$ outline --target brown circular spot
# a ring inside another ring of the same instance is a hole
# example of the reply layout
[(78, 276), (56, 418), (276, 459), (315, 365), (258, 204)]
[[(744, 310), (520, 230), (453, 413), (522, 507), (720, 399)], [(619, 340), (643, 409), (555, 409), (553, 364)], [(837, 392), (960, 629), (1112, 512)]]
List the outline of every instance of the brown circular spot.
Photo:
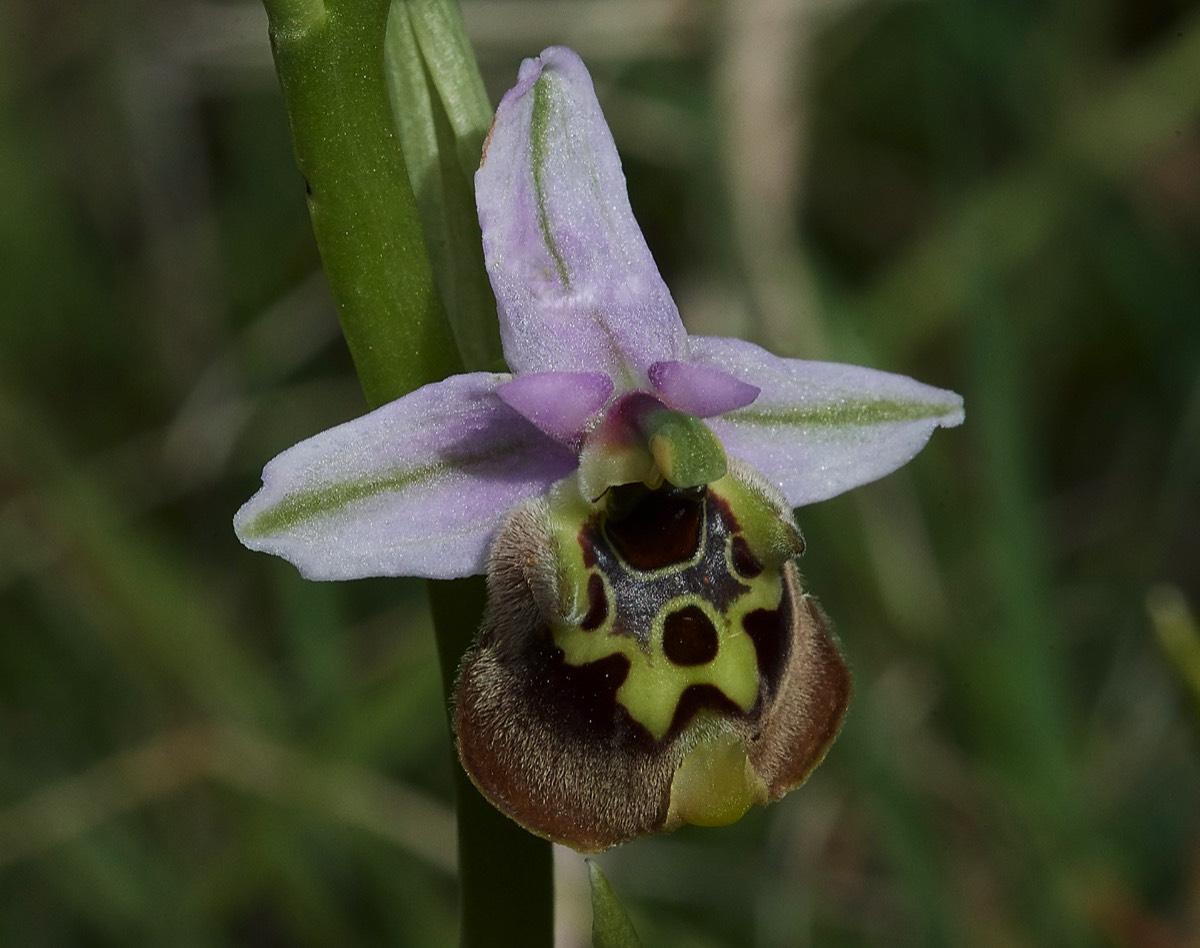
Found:
[(588, 610), (581, 623), (581, 628), (586, 631), (591, 631), (600, 627), (606, 620), (608, 613), (608, 607), (604, 584), (599, 574), (594, 573), (589, 576), (588, 587)]
[(619, 518), (610, 519), (605, 526), (605, 532), (620, 556), (635, 570), (649, 571), (687, 562), (695, 556), (699, 545), (703, 515), (702, 495), (663, 488), (646, 492)]
[(764, 571), (764, 566), (752, 551), (749, 544), (741, 534), (731, 538), (731, 557), (734, 568), (742, 577), (753, 578), (758, 576)]
[(708, 663), (717, 656), (719, 648), (718, 632), (709, 618), (698, 606), (689, 605), (666, 616), (663, 629), (663, 650), (668, 660), (679, 666), (694, 666)]

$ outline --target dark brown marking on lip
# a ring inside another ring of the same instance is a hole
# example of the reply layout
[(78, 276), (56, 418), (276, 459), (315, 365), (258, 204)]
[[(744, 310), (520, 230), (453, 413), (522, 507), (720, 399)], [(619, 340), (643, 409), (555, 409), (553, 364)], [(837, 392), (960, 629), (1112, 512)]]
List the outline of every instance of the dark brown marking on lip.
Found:
[(675, 739), (691, 722), (698, 713), (705, 710), (712, 710), (724, 717), (737, 718), (745, 718), (744, 712), (722, 691), (712, 684), (694, 684), (688, 686), (680, 696), (671, 725), (664, 740), (668, 742)]
[(716, 658), (719, 650), (719, 639), (717, 630), (708, 616), (697, 605), (688, 605), (669, 614), (664, 621), (663, 632), (663, 650), (667, 659), (677, 666), (696, 666), (706, 664)]
[(590, 569), (596, 565), (597, 561), (597, 555), (593, 539), (590, 534), (592, 529), (592, 524), (585, 524), (578, 534), (578, 541), (581, 548), (582, 559), (585, 567)]
[(581, 623), (581, 628), (585, 631), (592, 631), (603, 625), (608, 615), (608, 605), (604, 583), (600, 575), (592, 572), (588, 581), (588, 610)]
[[(644, 647), (649, 647), (649, 633), (664, 605), (683, 596), (699, 596), (718, 614), (725, 612), (737, 599), (750, 591), (749, 579), (738, 574), (731, 561), (728, 504), (707, 489), (685, 490), (664, 487), (652, 492), (640, 484), (610, 489), (608, 510), (591, 518), (580, 530), (579, 541), (586, 557), (594, 557), (595, 569), (603, 576), (608, 594), (608, 616), (605, 627), (611, 634), (635, 639)], [(631, 537), (653, 536), (653, 522), (648, 527), (641, 513), (676, 513), (687, 530), (677, 530), (686, 538), (672, 554), (657, 558), (667, 567), (649, 570), (656, 560), (634, 557), (634, 564), (624, 557), (630, 556)], [(670, 563), (671, 558), (686, 556), (682, 562)]]
[(748, 613), (743, 620), (743, 627), (751, 639), (755, 648), (760, 677), (766, 686), (767, 692), (773, 694), (782, 677), (789, 650), (791, 609), (787, 601), (775, 610), (759, 609)]
[(732, 564), (739, 575), (751, 579), (761, 575), (764, 569), (762, 562), (756, 557), (743, 535), (739, 534), (732, 538), (730, 547)]
[(619, 653), (577, 667), (562, 660), (560, 652), (553, 666), (555, 705), (559, 714), (567, 714), (574, 722), (574, 726), (591, 730), (611, 728), (618, 705), (615, 694), (627, 678), (630, 668), (630, 659)]
[(704, 506), (701, 498), (678, 491), (661, 489), (647, 492), (619, 519), (611, 519), (605, 524), (604, 531), (618, 554), (634, 569), (648, 572), (688, 562), (694, 558), (700, 543)]
[(738, 533), (741, 528), (738, 520), (729, 502), (719, 494), (713, 491), (708, 491), (708, 503), (713, 506), (726, 525), (730, 533)]

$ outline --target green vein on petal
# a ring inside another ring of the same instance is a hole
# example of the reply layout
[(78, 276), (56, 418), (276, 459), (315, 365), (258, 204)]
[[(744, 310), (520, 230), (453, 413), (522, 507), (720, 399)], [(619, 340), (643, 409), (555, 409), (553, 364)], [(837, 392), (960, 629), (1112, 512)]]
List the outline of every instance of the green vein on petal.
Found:
[(552, 88), (550, 79), (544, 74), (534, 83), (530, 135), (531, 158), (538, 213), (538, 224), (544, 243), (554, 260), (559, 278), (564, 285), (569, 284), (569, 273), (564, 259), (554, 240), (546, 206), (545, 179), (547, 157), (547, 135), (551, 112), (550, 97), (557, 93)]
[(770, 426), (785, 425), (800, 427), (857, 427), (926, 420), (946, 419), (962, 412), (961, 405), (942, 405), (920, 402), (869, 399), (865, 400), (849, 400), (811, 407), (795, 408), (759, 408), (752, 406), (727, 413), (723, 418), (745, 424)]
[(445, 464), (436, 463), (408, 470), (398, 470), (388, 474), (354, 481), (337, 483), (318, 489), (289, 494), (277, 504), (261, 512), (239, 529), (241, 536), (248, 539), (264, 538), (287, 531), (306, 521), (337, 512), (353, 503), (385, 493), (396, 492), (431, 479), (446, 470)]

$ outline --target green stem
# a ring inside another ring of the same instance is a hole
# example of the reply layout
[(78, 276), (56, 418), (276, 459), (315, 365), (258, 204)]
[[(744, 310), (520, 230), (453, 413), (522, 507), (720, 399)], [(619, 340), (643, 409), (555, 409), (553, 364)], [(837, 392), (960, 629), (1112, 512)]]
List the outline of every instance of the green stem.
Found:
[[(466, 948), (536, 948), (553, 945), (553, 882), (551, 845), (530, 834), (495, 809), (479, 794), (456, 757), (453, 764), (457, 806), (459, 865), (461, 892), (461, 944)], [(486, 598), (485, 584), (481, 576), (467, 579), (430, 583), (430, 595), (444, 686), (451, 694), (462, 655), (473, 639)]]
[(304, 177), (314, 232), (345, 336), (369, 405), (375, 407), (458, 370), (461, 365), (436, 287), (404, 159), (395, 134), (383, 72), (383, 42), (390, 0), (266, 0), (275, 62), (289, 117), (298, 164)]
[[(368, 403), (375, 407), (462, 369), (462, 363), (437, 289), (409, 176), (396, 134), (384, 76), (384, 40), (390, 0), (266, 0), (275, 61), (291, 126), (297, 160), (305, 180), (313, 228), (345, 336)], [(456, 760), (454, 767), (458, 818), (462, 944), (468, 948), (517, 946), (539, 948), (553, 944), (553, 877), (550, 845), (519, 828), (482, 799)], [(429, 584), (446, 695), (451, 695), (458, 663), (478, 628), (486, 596), (482, 579)], [(482, 88), (475, 72), (450, 85)], [(465, 54), (450, 58), (464, 70), (475, 69)], [(421, 9), (426, 20), (433, 12), (430, 0)]]
[(395, 124), (421, 216), (437, 284), (466, 369), (470, 370), (505, 371), (495, 302), (484, 265), (481, 231), (475, 207), (474, 178), (493, 113), (459, 15), (452, 0), (392, 0), (385, 43), (384, 70), (389, 85)]

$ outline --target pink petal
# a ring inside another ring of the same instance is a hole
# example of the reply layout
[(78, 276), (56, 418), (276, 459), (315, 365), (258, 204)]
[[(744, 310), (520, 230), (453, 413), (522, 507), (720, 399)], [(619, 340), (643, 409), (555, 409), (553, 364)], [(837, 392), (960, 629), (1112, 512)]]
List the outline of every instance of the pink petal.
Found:
[(780, 358), (752, 344), (736, 339), (690, 337), (692, 362), (713, 367), (761, 388), (755, 403), (708, 421), (730, 456), (743, 458), (778, 487), (793, 507), (814, 503), (879, 478), (900, 467), (917, 454), (937, 427), (953, 427), (963, 422), (962, 396), (905, 377), (858, 366)]
[(546, 434), (565, 444), (573, 446), (578, 442), (589, 421), (605, 404), (614, 391), (614, 383), (606, 374), (595, 373), (545, 372), (520, 376), (500, 385), (496, 391), (501, 400), (525, 417)]
[(670, 407), (696, 417), (707, 418), (746, 406), (752, 403), (759, 394), (759, 388), (730, 374), (707, 365), (693, 362), (664, 361), (655, 363), (649, 367), (649, 380)]
[(686, 355), (686, 334), (669, 291), (662, 280), (632, 212), (618, 155), (596, 98), (588, 72), (575, 52), (556, 46), (521, 64), (518, 83), (502, 98), (475, 181), (487, 268), (497, 300), (505, 358), (514, 372), (604, 372), (627, 388), (641, 385), (650, 364)]
[(331, 579), (406, 575), (445, 579), (484, 572), (489, 541), (511, 507), (542, 492), (576, 467), (573, 453), (543, 434), (496, 396), (495, 389), (510, 376), (477, 373), (457, 376), (424, 387), (355, 420), (316, 435), (279, 455), (264, 468), (262, 489), (239, 510), (233, 525), (245, 546), (287, 558), (309, 579)]

